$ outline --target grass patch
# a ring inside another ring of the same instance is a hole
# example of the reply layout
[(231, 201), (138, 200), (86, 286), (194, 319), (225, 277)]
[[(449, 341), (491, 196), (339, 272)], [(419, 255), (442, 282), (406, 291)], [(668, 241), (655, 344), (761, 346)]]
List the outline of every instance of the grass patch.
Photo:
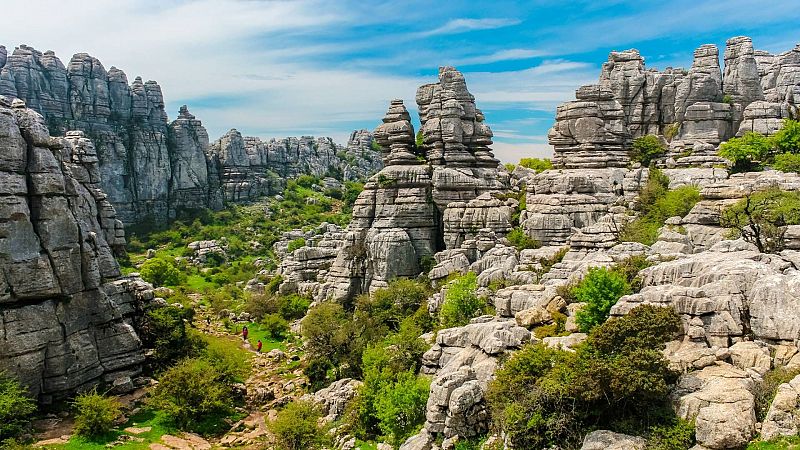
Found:
[[(141, 442), (128, 442), (112, 448), (120, 450), (149, 450), (149, 444), (159, 442), (163, 435), (177, 433), (179, 432), (170, 423), (169, 418), (161, 412), (148, 409), (145, 409), (133, 416), (120, 428), (104, 436), (92, 439), (77, 436), (73, 436), (66, 444), (47, 446), (46, 449), (59, 450), (107, 450), (106, 444), (116, 441), (119, 436), (127, 434), (144, 440)], [(148, 432), (137, 435), (132, 435), (121, 430), (128, 427), (151, 428)]]
[(800, 450), (800, 436), (791, 436), (789, 437), (783, 437), (768, 441), (756, 441), (752, 442), (747, 446), (747, 450)]

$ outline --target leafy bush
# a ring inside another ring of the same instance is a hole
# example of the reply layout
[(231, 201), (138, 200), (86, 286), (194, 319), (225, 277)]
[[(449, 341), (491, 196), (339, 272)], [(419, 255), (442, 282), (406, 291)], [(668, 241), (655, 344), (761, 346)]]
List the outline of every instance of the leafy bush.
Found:
[(518, 227), (510, 231), (506, 236), (512, 246), (513, 246), (519, 250), (540, 248), (541, 244), (539, 241), (528, 236), (522, 229)]
[(422, 147), (424, 143), (424, 135), (422, 130), (419, 130), (416, 134), (415, 139), (415, 143), (417, 147)]
[(485, 300), (476, 295), (477, 285), (477, 275), (473, 272), (468, 272), (467, 274), (459, 277), (448, 283), (444, 301), (439, 312), (439, 316), (442, 327), (447, 328), (462, 326), (468, 323), (473, 318), (488, 312), (489, 308)]
[(800, 121), (789, 119), (784, 119), (783, 127), (771, 137), (772, 142), (778, 151), (788, 153), (800, 153)]
[(31, 414), (36, 411), (36, 404), (27, 389), (19, 381), (0, 370), (0, 446), (7, 440), (15, 437), (23, 432)]
[(144, 262), (140, 269), (140, 276), (146, 281), (157, 287), (162, 286), (176, 286), (185, 281), (185, 276), (176, 265), (173, 260), (162, 258), (153, 258)]
[(784, 367), (777, 367), (767, 372), (763, 377), (763, 382), (756, 386), (755, 395), (755, 407), (756, 417), (759, 422), (764, 420), (777, 392), (778, 387), (783, 383), (787, 383), (800, 373), (800, 369), (797, 368), (791, 369)]
[(221, 380), (229, 383), (240, 382), (244, 382), (250, 374), (252, 367), (250, 361), (250, 354), (241, 348), (239, 340), (221, 337), (217, 337), (206, 335), (204, 339), (206, 346), (202, 353), (202, 358), (212, 364), (219, 372)]
[(287, 249), (288, 252), (290, 253), (306, 245), (306, 243), (305, 239), (301, 237), (293, 240), (289, 242)]
[[(680, 319), (672, 309), (649, 306), (637, 307), (628, 315), (610, 320), (592, 330), (586, 342), (570, 352), (550, 348), (540, 343), (529, 344), (506, 361), (489, 387), (487, 397), (495, 432), (503, 433), (515, 448), (547, 448), (554, 445), (564, 448), (577, 448), (586, 432), (600, 428), (644, 435), (656, 426), (672, 426), (677, 420), (668, 401), (669, 386), (677, 380), (677, 373), (671, 371), (661, 351), (663, 344), (674, 337), (681, 327)], [(672, 438), (681, 433), (661, 433)]]
[(430, 381), (423, 377), (419, 377), (412, 371), (400, 373), (396, 381), (383, 385), (376, 398), (375, 403), (380, 430), (393, 446), (399, 447), (404, 441), (418, 430), (425, 420), (425, 408), (429, 393)]
[(309, 450), (321, 448), (325, 445), (327, 438), (325, 431), (318, 423), (322, 415), (317, 405), (309, 401), (294, 401), (278, 412), (276, 419), (269, 424), (269, 429), (275, 437), (277, 448), (281, 450)]
[(800, 193), (784, 191), (778, 188), (772, 188), (767, 190), (749, 194), (733, 205), (724, 210), (720, 218), (720, 224), (725, 227), (733, 228), (747, 241), (753, 243), (761, 252), (772, 253), (781, 251), (784, 245), (783, 236), (788, 225), (800, 224)]
[(773, 168), (780, 171), (785, 172), (800, 172), (800, 154), (790, 153), (783, 153), (775, 156), (773, 164)]
[(145, 348), (152, 349), (152, 353), (149, 357), (147, 362), (152, 371), (162, 370), (183, 358), (197, 356), (206, 345), (200, 336), (187, 328), (187, 323), (191, 323), (195, 312), (190, 309), (166, 306), (147, 311), (140, 329), (140, 337)]
[(163, 373), (149, 400), (150, 405), (167, 413), (181, 429), (196, 429), (203, 421), (230, 414), (233, 410), (234, 405), (230, 387), (225, 381), (225, 376), (211, 363), (203, 359), (185, 359)]
[(658, 425), (651, 428), (648, 438), (647, 450), (683, 450), (691, 448), (695, 443), (694, 432), (695, 434), (694, 424), (690, 421), (676, 418), (672, 424)]
[(286, 337), (289, 331), (289, 324), (284, 318), (277, 314), (267, 314), (262, 318), (261, 323), (267, 333), (274, 339), (280, 340)]
[(668, 190), (669, 180), (661, 171), (652, 168), (647, 183), (639, 195), (639, 206), (640, 216), (633, 221), (623, 226), (620, 232), (620, 239), (625, 242), (639, 242), (649, 246), (655, 243), (658, 237), (658, 231), (664, 224), (667, 219), (674, 216), (685, 216), (697, 202), (701, 199), (698, 188), (694, 186), (683, 186), (672, 190)]
[(767, 137), (759, 133), (753, 132), (747, 132), (741, 137), (732, 138), (720, 145), (719, 155), (733, 162), (733, 172), (745, 172), (759, 169), (759, 164), (769, 157), (772, 146), (771, 140)]
[(611, 307), (624, 295), (631, 293), (631, 288), (624, 276), (606, 268), (590, 268), (586, 275), (573, 290), (573, 294), (578, 301), (588, 303), (576, 315), (577, 324), (582, 332), (587, 332), (605, 321), (608, 317)]
[[(414, 280), (403, 278), (399, 278), (389, 282), (387, 287), (376, 291), (370, 296), (364, 296), (359, 299), (356, 307), (358, 316), (363, 317), (367, 316), (379, 326), (385, 326), (391, 332), (396, 332), (405, 318), (415, 315), (422, 308), (427, 309), (427, 299), (430, 293), (427, 285)], [(430, 327), (421, 323), (417, 324), (427, 332)]]
[[(359, 367), (360, 355), (353, 355), (355, 346), (357, 342), (353, 325), (341, 304), (334, 302), (323, 302), (309, 310), (302, 322), (301, 329), (304, 340), (306, 353), (310, 362), (315, 363), (309, 366), (315, 374), (327, 376), (328, 369), (332, 369), (334, 380), (342, 377), (342, 366)], [(312, 373), (306, 373), (315, 388), (325, 384), (326, 378), (320, 379), (312, 378)], [(322, 367), (326, 368), (321, 372)]]
[(95, 438), (109, 433), (113, 428), (115, 424), (122, 416), (121, 405), (117, 399), (113, 397), (108, 397), (97, 393), (96, 388), (94, 390), (78, 395), (74, 401), (73, 406), (75, 413), (75, 433), (80, 436)]
[(269, 314), (277, 314), (287, 321), (295, 320), (303, 317), (306, 313), (311, 302), (308, 298), (299, 294), (294, 293), (287, 295), (251, 295), (248, 299), (244, 309), (255, 319), (260, 321), (265, 316)]
[(539, 173), (545, 170), (548, 170), (553, 168), (551, 160), (544, 158), (522, 158), (519, 163), (519, 165), (526, 168), (531, 169)]
[(666, 151), (666, 147), (656, 135), (646, 135), (636, 138), (633, 142), (629, 155), (632, 161), (641, 163), (645, 167), (649, 166), (653, 160), (663, 155)]

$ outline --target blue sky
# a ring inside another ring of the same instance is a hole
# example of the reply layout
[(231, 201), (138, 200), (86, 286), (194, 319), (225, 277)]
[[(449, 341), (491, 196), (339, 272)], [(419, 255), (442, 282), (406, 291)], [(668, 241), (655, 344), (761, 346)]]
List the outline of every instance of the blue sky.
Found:
[(435, 81), (439, 65), (454, 65), (464, 72), (469, 86), (495, 134), (495, 153), (507, 162), (526, 156), (550, 156), (545, 137), (559, 103), (572, 99), (578, 85), (595, 82), (610, 50), (639, 49), (650, 68), (690, 66), (694, 48), (709, 42), (722, 47), (729, 36), (750, 35), (758, 49), (781, 53), (800, 42), (800, 5), (797, 0), (557, 1), (401, 1), (178, 1), (8, 0), (3, 3), (4, 26), (0, 28), (0, 42), (10, 49), (24, 42), (41, 50), (53, 49), (66, 64), (73, 53), (87, 52), (99, 58), (107, 68), (116, 66), (124, 70), (131, 81), (137, 75), (160, 82), (171, 118), (183, 103), (203, 122), (213, 140), (232, 127), (254, 136), (329, 135), (343, 143), (352, 129), (376, 127), (392, 98), (403, 98), (415, 114), (414, 92), (419, 84)]

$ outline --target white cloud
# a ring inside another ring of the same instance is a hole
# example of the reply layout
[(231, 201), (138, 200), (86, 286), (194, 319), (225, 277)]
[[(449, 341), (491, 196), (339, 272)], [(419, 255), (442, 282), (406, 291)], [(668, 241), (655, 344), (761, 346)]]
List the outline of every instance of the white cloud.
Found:
[(501, 50), (490, 54), (462, 58), (451, 64), (458, 65), (488, 64), (497, 62), (530, 59), (549, 55), (545, 51), (530, 49), (509, 49), (505, 50)]
[(454, 34), (480, 30), (488, 30), (512, 26), (521, 23), (519, 19), (500, 18), (486, 18), (478, 19), (461, 18), (451, 20), (439, 27), (429, 31), (419, 33), (419, 36), (429, 36), (449, 34)]

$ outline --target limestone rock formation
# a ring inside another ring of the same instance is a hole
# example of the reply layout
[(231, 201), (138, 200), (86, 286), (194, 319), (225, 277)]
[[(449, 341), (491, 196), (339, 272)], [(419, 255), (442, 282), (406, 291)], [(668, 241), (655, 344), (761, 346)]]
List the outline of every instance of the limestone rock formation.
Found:
[[(113, 250), (124, 246), (124, 232), (112, 206), (100, 187), (100, 172), (94, 146), (81, 132), (68, 132), (66, 138), (50, 138), (44, 118), (20, 101), (0, 97), (0, 263), (0, 367), (21, 379), (42, 402), (47, 403), (83, 388), (102, 382), (124, 386), (140, 371), (144, 355), (132, 322), (142, 302), (153, 298), (152, 291), (140, 280), (122, 277)], [(46, 104), (53, 109), (60, 104), (49, 98)]]
[[(256, 138), (245, 138), (232, 131), (211, 146), (205, 129), (184, 105), (175, 121), (168, 123), (162, 91), (155, 81), (144, 82), (138, 76), (130, 85), (126, 73), (114, 67), (107, 70), (96, 58), (84, 53), (75, 54), (66, 66), (50, 51), (43, 53), (22, 44), (9, 55), (3, 46), (0, 56), (0, 95), (19, 98), (43, 115), (51, 132), (59, 135), (68, 130), (81, 130), (93, 141), (97, 151), (101, 186), (124, 223), (163, 222), (176, 216), (180, 210), (204, 208), (220, 209), (224, 202), (251, 200), (258, 196), (277, 192), (282, 185), (279, 177), (294, 177), (306, 173), (321, 176), (332, 173), (342, 179), (362, 179), (380, 169), (380, 161), (371, 145), (371, 135), (364, 130), (354, 132), (347, 147), (337, 145), (329, 138), (289, 138), (264, 142)], [(222, 148), (232, 145), (238, 148)]]
[(800, 46), (778, 56), (755, 50), (749, 37), (734, 37), (727, 41), (724, 56), (724, 73), (719, 63), (719, 50), (713, 45), (703, 45), (694, 52), (694, 62), (689, 70), (668, 68), (662, 72), (645, 68), (644, 60), (636, 49), (611, 53), (601, 72), (599, 84), (583, 86), (576, 91), (576, 101), (566, 103), (558, 107), (555, 124), (549, 133), (549, 139), (554, 148), (553, 162), (557, 168), (581, 168), (624, 167), (630, 162), (626, 152), (634, 138), (648, 134), (663, 135), (670, 142), (671, 154), (681, 164), (719, 164), (714, 154), (715, 146), (735, 135), (750, 131), (773, 133), (780, 128), (782, 119), (796, 116), (800, 86), (798, 63), (800, 59)]

